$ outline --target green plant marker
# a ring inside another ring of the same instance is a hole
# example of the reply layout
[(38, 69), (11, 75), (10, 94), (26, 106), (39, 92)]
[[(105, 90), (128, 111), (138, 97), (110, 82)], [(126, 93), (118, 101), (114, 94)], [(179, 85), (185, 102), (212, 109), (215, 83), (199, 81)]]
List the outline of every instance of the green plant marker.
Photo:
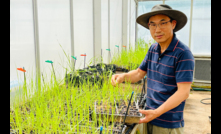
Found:
[(110, 62), (111, 60), (111, 56), (110, 49), (106, 49), (108, 52), (109, 50), (110, 58)]
[(70, 57), (75, 58), (73, 59), (77, 60), (77, 58), (73, 56)]
[(46, 60), (45, 62), (50, 63), (54, 63), (50, 60)]
[(114, 46), (118, 47), (118, 56), (119, 54), (119, 46), (117, 45)]
[(48, 63), (52, 63), (51, 64), (55, 78), (56, 81), (56, 77), (55, 72), (53, 66), (53, 62), (51, 60), (47, 60), (44, 62)]
[(76, 57), (72, 56), (71, 57), (75, 59), (74, 64), (74, 69), (75, 71), (75, 66), (77, 58), (77, 55)]

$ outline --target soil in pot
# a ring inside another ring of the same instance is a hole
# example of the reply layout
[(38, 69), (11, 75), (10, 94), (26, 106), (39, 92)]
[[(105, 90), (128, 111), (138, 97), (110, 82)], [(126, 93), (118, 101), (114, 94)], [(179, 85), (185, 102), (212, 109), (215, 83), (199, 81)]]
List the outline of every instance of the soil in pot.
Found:
[(116, 71), (122, 71), (122, 67), (116, 67)]
[(122, 72), (129, 72), (129, 70), (125, 68), (122, 68)]

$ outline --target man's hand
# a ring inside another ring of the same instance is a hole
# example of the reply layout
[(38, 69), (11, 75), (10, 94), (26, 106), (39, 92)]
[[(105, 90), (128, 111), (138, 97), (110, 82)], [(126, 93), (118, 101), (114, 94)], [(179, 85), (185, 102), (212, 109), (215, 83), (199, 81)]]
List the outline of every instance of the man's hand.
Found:
[(164, 102), (164, 103), (154, 110), (139, 110), (140, 113), (145, 114), (145, 118), (141, 119), (140, 119), (139, 123), (145, 123), (149, 122), (154, 119), (158, 117), (164, 113), (176, 107), (182, 103), (182, 102), (188, 98), (190, 89), (191, 87), (191, 82), (186, 82), (184, 83), (177, 83), (178, 90)]
[(112, 85), (115, 86), (118, 84), (122, 83), (123, 82), (125, 78), (124, 74), (114, 74), (116, 75), (112, 75), (111, 82)]
[(129, 82), (134, 83), (140, 80), (145, 76), (147, 72), (142, 70), (138, 68), (139, 69), (133, 70), (127, 73), (119, 74), (112, 75), (111, 82), (112, 85), (115, 86), (118, 84), (123, 83), (121, 82), (125, 81)]
[(156, 110), (139, 110), (139, 112), (145, 115), (145, 118), (140, 119), (139, 124), (142, 123), (147, 123), (158, 117), (159, 117), (159, 115)]

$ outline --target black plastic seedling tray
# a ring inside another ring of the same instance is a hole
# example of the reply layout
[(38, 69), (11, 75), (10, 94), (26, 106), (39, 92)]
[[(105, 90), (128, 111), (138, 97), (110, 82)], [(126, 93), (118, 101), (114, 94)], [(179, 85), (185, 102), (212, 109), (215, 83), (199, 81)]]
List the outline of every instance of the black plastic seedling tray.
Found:
[[(123, 102), (113, 106), (113, 105), (109, 107), (102, 105), (103, 104), (98, 105), (96, 101), (94, 105), (94, 110), (97, 116), (97, 117), (101, 116), (101, 118), (109, 118), (107, 119), (111, 120), (113, 115), (114, 117), (114, 121), (117, 122), (123, 122), (126, 112), (127, 108), (127, 104), (126, 106), (124, 102)], [(131, 106), (129, 108), (128, 113), (126, 117), (125, 123), (131, 123), (129, 124), (135, 123), (139, 123), (139, 121), (142, 116), (142, 114), (138, 112), (139, 108), (138, 102), (132, 101)], [(111, 112), (114, 111), (114, 113)]]

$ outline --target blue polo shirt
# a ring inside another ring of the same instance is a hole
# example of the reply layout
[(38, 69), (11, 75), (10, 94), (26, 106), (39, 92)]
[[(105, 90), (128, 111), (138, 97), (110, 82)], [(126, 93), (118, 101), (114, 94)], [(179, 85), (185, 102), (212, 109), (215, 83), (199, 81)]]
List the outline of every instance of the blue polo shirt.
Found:
[[(145, 109), (156, 109), (161, 105), (172, 95), (177, 91), (177, 83), (185, 82), (192, 83), (193, 78), (194, 62), (194, 58), (189, 48), (176, 38), (175, 32), (173, 38), (167, 49), (161, 54), (161, 48), (159, 44), (155, 43), (151, 45), (143, 61), (139, 67), (139, 69), (147, 72), (147, 96), (146, 103), (147, 105)], [(151, 124), (162, 127), (169, 128), (176, 128), (184, 126), (183, 113), (185, 102), (184, 100), (182, 103), (173, 109), (163, 114), (150, 122)]]

